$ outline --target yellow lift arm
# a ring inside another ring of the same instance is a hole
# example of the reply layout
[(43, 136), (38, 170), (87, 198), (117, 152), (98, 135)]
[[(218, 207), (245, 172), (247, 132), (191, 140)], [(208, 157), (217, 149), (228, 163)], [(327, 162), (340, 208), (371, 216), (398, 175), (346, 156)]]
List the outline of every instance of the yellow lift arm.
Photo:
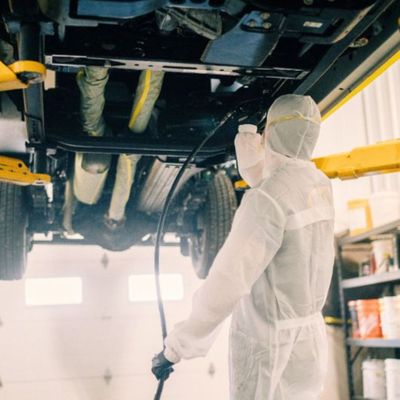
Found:
[[(46, 67), (40, 62), (23, 60), (7, 65), (0, 61), (0, 91), (5, 91), (21, 89), (26, 89), (30, 84), (43, 82), (46, 75)], [(23, 161), (9, 157), (0, 156), (0, 182), (12, 183), (23, 186), (33, 185), (37, 186), (49, 184), (52, 178), (46, 174), (35, 174), (30, 171)]]
[[(368, 146), (360, 147), (354, 149), (349, 152), (336, 154), (314, 159), (313, 161), (319, 169), (325, 173), (330, 178), (351, 179), (378, 174), (390, 173), (400, 171), (400, 140), (391, 140)], [(348, 88), (348, 93), (335, 105), (323, 113), (322, 118), (324, 120), (330, 116), (342, 106), (371, 83), (392, 65), (400, 60), (400, 49), (384, 62), (368, 73), (364, 77), (353, 89)], [(242, 190), (248, 188), (247, 183), (242, 180), (235, 182), (235, 189)]]
[(0, 91), (6, 91), (20, 89), (25, 89), (32, 83), (38, 83), (44, 81), (46, 74), (46, 67), (41, 63), (34, 61), (18, 61), (12, 64), (7, 65), (0, 61)]
[[(349, 152), (331, 155), (314, 159), (315, 165), (331, 179), (338, 178), (343, 180), (348, 179), (352, 179), (379, 174), (382, 174), (400, 171), (400, 140), (392, 140), (383, 142), (373, 145), (355, 148)], [(45, 174), (37, 174), (31, 173), (28, 167), (20, 160), (4, 156), (0, 156), (0, 181), (24, 185), (43, 185), (51, 182), (50, 176)], [(248, 186), (245, 181), (241, 180), (234, 183), (237, 190), (246, 189)]]
[(35, 174), (30, 171), (23, 161), (16, 159), (10, 157), (0, 156), (0, 182), (11, 183), (23, 186), (27, 186), (31, 185), (38, 186), (42, 186), (50, 183), (51, 179), (49, 175), (45, 174)]
[(352, 179), (366, 176), (396, 172), (400, 171), (400, 140), (390, 140), (373, 145), (355, 148), (349, 152), (336, 154), (324, 157), (314, 159), (313, 161), (319, 169), (325, 173), (329, 178)]
[[(366, 146), (355, 148), (349, 152), (335, 154), (314, 159), (315, 165), (331, 179), (338, 178), (343, 180), (348, 179), (352, 179), (379, 174), (391, 173), (400, 171), (400, 140), (392, 140), (378, 143), (374, 145)], [(238, 190), (247, 188), (248, 186), (243, 180), (235, 182), (235, 188)]]

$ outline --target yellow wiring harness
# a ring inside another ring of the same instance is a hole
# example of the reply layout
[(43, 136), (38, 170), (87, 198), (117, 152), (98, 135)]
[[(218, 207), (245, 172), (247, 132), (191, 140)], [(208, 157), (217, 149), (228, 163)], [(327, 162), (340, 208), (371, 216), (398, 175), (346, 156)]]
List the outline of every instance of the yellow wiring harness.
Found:
[(151, 70), (146, 70), (144, 81), (143, 91), (142, 92), (139, 99), (135, 105), (132, 112), (130, 120), (128, 125), (131, 130), (134, 126), (140, 113), (141, 112), (146, 101), (149, 93), (151, 84), (152, 72)]

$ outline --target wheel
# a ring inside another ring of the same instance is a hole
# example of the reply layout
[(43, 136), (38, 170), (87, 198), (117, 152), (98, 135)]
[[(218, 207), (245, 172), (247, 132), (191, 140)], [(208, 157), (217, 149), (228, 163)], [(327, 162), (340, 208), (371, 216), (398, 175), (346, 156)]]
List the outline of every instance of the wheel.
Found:
[(4, 183), (0, 183), (0, 280), (14, 280), (23, 278), (26, 266), (26, 259), (28, 248), (28, 236), (27, 232), (28, 218), (28, 212), (26, 198), (24, 188), (12, 184)]
[(199, 212), (197, 216), (197, 233), (190, 238), (190, 253), (194, 269), (197, 275), (201, 279), (206, 279), (214, 259), (229, 233), (237, 206), (237, 201), (235, 192), (231, 181), (224, 171), (219, 171), (214, 175), (207, 188), (207, 199), (203, 207)]
[(187, 237), (181, 237), (180, 240), (180, 251), (182, 256), (186, 257), (190, 256), (190, 254), (189, 241)]

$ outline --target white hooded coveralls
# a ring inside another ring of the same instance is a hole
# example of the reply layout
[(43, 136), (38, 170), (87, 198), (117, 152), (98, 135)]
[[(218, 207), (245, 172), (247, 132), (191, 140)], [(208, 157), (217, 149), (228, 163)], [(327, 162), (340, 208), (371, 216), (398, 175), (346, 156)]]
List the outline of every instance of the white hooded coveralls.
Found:
[(332, 194), (329, 179), (309, 161), (319, 135), (320, 115), (316, 105), (310, 97), (287, 95), (275, 100), (268, 113), (266, 130), (263, 137), (256, 133), (255, 126), (241, 126), (235, 141), (240, 174), (254, 187), (246, 192), (236, 213), (230, 234), (216, 257), (206, 281), (194, 296), (192, 312), (187, 320), (177, 324), (166, 340), (165, 356), (172, 362), (205, 355), (213, 343), (222, 321), (233, 312), (230, 336), (230, 392), (232, 400), (316, 400), (321, 392), (326, 370), (327, 348), (325, 327), (321, 314), (330, 283), (334, 259)]

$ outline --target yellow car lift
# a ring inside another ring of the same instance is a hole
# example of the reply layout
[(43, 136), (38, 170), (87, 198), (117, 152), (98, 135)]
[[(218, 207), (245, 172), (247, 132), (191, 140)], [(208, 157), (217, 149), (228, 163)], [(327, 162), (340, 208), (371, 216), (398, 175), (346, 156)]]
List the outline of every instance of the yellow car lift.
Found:
[(313, 161), (319, 169), (325, 173), (330, 178), (351, 179), (378, 174), (396, 172), (400, 171), (400, 140), (390, 140), (373, 145), (355, 148), (349, 152), (336, 154), (314, 159)]
[[(324, 157), (317, 158), (312, 160), (319, 169), (332, 179), (337, 178), (344, 180), (348, 179), (352, 179), (379, 174), (391, 173), (400, 171), (400, 140), (391, 140), (378, 143), (374, 145), (359, 147), (355, 148), (349, 152), (335, 154)], [(240, 190), (248, 188), (247, 182), (240, 180), (235, 183), (235, 189)]]
[(21, 89), (26, 89), (30, 84), (43, 82), (46, 75), (46, 67), (41, 63), (34, 61), (23, 60), (25, 61), (18, 61), (11, 64), (7, 65), (0, 61), (0, 91), (7, 91)]
[(45, 174), (35, 174), (30, 171), (23, 161), (16, 159), (10, 157), (0, 156), (0, 182), (4, 182), (24, 186), (34, 185), (35, 186), (42, 186), (51, 183), (51, 179), (49, 175)]
[[(400, 140), (392, 140), (378, 143), (374, 145), (359, 147), (345, 153), (340, 153), (314, 159), (313, 161), (319, 169), (325, 173), (330, 178), (351, 179), (378, 174), (382, 174), (400, 171)], [(322, 116), (322, 120), (326, 119), (381, 75), (391, 66), (395, 63), (400, 60), (400, 50), (398, 50), (384, 62), (371, 71), (364, 78), (360, 83), (351, 90), (335, 105), (328, 109)], [(247, 182), (240, 180), (235, 183), (235, 189), (239, 190), (243, 190), (248, 188)]]
[[(46, 74), (46, 67), (41, 63), (34, 61), (23, 60), (7, 65), (0, 61), (0, 91), (6, 91), (22, 89), (26, 89), (31, 84), (39, 83), (44, 81)], [(51, 183), (51, 177), (46, 174), (35, 174), (30, 171), (23, 161), (13, 158), (4, 156), (0, 156), (0, 182), (4, 182), (24, 186), (34, 185), (35, 186), (41, 186)]]

